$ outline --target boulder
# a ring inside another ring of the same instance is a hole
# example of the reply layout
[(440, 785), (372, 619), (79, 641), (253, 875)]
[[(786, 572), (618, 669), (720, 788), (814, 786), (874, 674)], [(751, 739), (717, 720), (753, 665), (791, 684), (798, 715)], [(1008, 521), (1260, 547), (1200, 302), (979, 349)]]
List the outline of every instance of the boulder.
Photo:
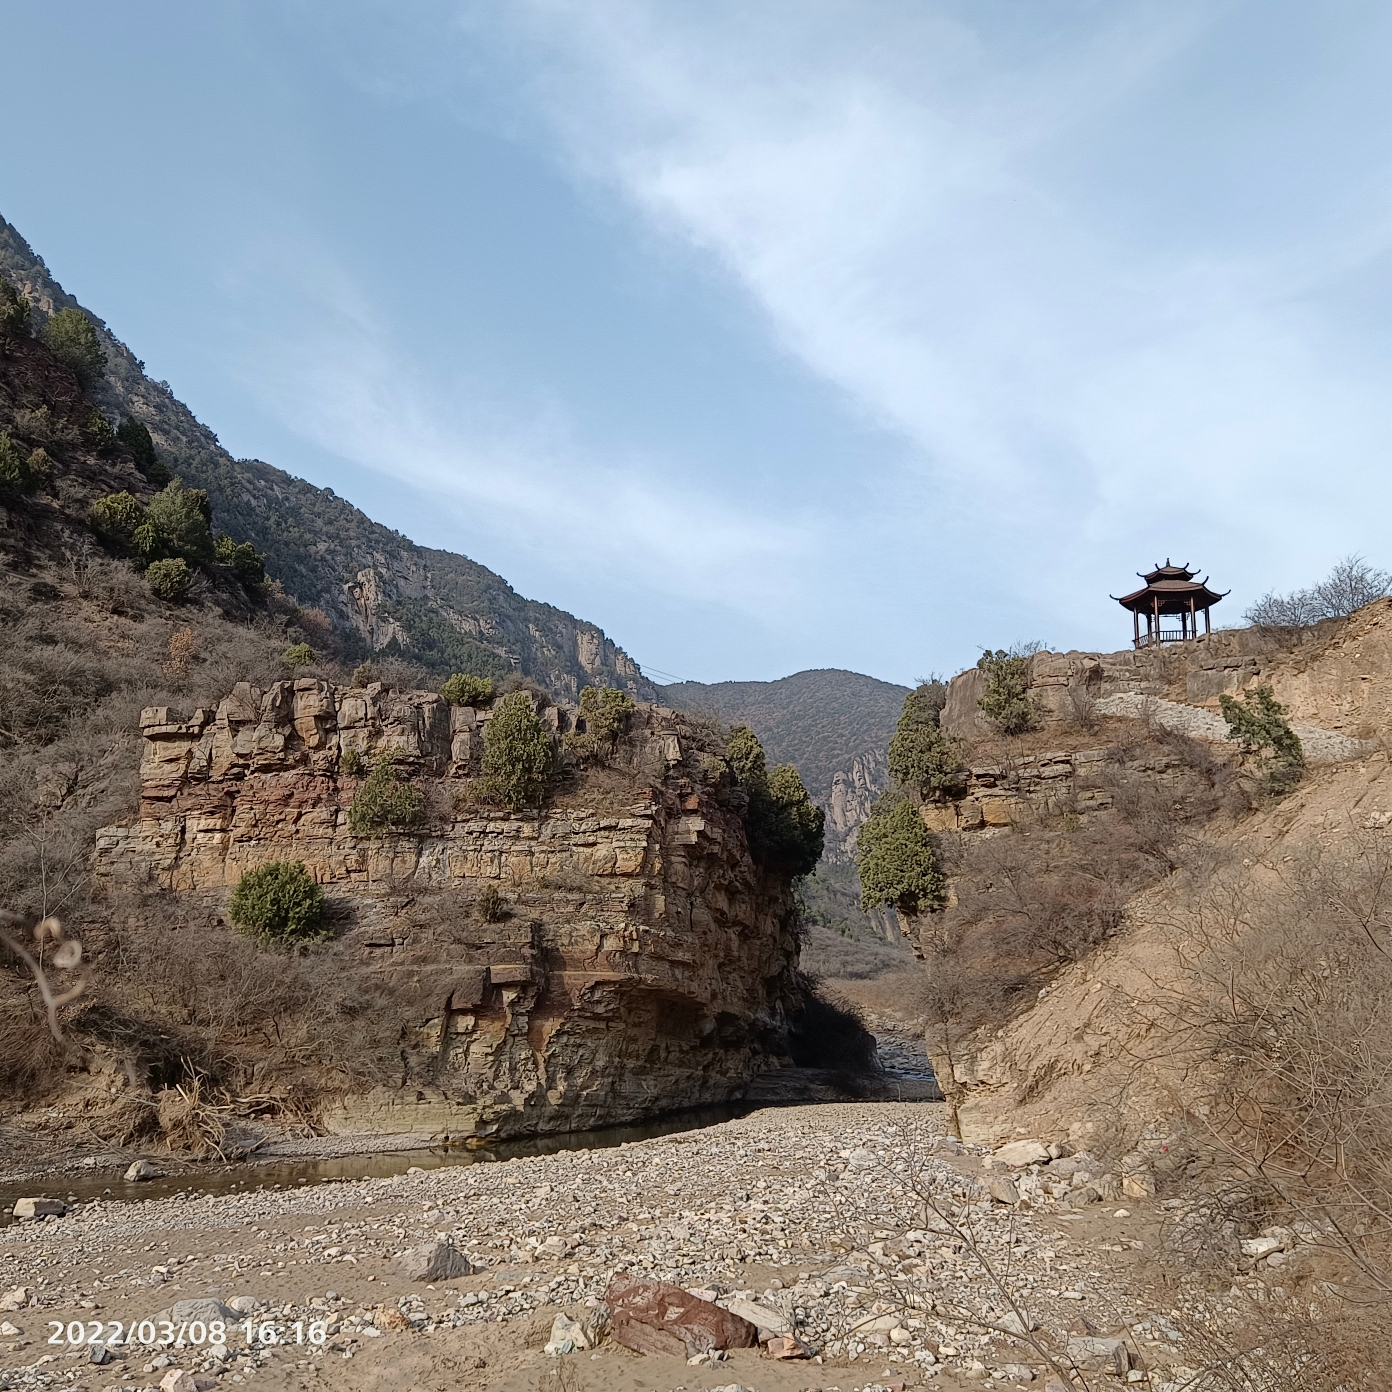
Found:
[(1130, 1352), (1125, 1339), (1118, 1337), (1084, 1336), (1071, 1336), (1066, 1343), (1067, 1357), (1079, 1368), (1089, 1371), (1106, 1371), (1124, 1378), (1131, 1366)]
[(610, 1333), (616, 1342), (636, 1353), (689, 1357), (717, 1349), (755, 1347), (758, 1342), (756, 1325), (710, 1302), (698, 1298), (670, 1283), (617, 1273), (610, 1282), (604, 1298), (610, 1313)]
[(779, 1311), (747, 1299), (732, 1297), (719, 1301), (723, 1308), (754, 1325), (758, 1329), (760, 1342), (765, 1342), (771, 1338), (792, 1333), (792, 1325), (789, 1319)]
[(1038, 1329), (1039, 1325), (1037, 1320), (1030, 1316), (1009, 1311), (1000, 1320), (997, 1326), (1001, 1330), (1011, 1335), (1019, 1337)]
[(813, 1350), (793, 1334), (767, 1340), (767, 1350), (774, 1359), (783, 1360), (805, 1359), (813, 1356)]
[(17, 1337), (23, 1333), (22, 1329), (7, 1321), (0, 1324), (0, 1337), (4, 1337), (8, 1338)]
[(61, 1200), (45, 1197), (23, 1197), (15, 1202), (12, 1212), (15, 1219), (36, 1219), (52, 1216), (61, 1218), (67, 1211), (67, 1205)]
[(1012, 1168), (1024, 1168), (1032, 1164), (1047, 1164), (1051, 1158), (1048, 1149), (1039, 1140), (1022, 1140), (1010, 1143), (997, 1149), (990, 1158), (996, 1166)]
[(549, 1338), (543, 1350), (548, 1356), (560, 1356), (590, 1348), (590, 1341), (583, 1326), (563, 1313), (555, 1316)]
[(1086, 1184), (1081, 1187), (1071, 1190), (1066, 1201), (1072, 1208), (1081, 1208), (1099, 1200), (1101, 1196), (1096, 1188), (1090, 1184)]
[(111, 1351), (105, 1344), (89, 1344), (88, 1360), (92, 1365), (103, 1366), (113, 1361), (114, 1357)]
[(245, 1319), (240, 1311), (216, 1298), (208, 1297), (181, 1300), (159, 1311), (152, 1317), (156, 1324), (167, 1321), (173, 1325), (177, 1333), (180, 1324), (200, 1322), (207, 1326), (217, 1321), (232, 1327)]
[(1027, 1365), (1016, 1363), (1007, 1363), (998, 1371), (1007, 1379), (1018, 1382), (1030, 1382), (1035, 1379), (1035, 1371)]
[(198, 1383), (191, 1372), (180, 1369), (171, 1369), (161, 1380), (159, 1384), (160, 1392), (199, 1392)]
[(1021, 1195), (1013, 1179), (1005, 1175), (994, 1175), (986, 1182), (986, 1189), (991, 1198), (1000, 1204), (1015, 1205), (1020, 1202)]
[(0, 1298), (0, 1311), (5, 1312), (14, 1311), (25, 1307), (29, 1300), (29, 1291), (27, 1287), (20, 1286), (8, 1290)]
[(432, 1282), (457, 1278), (473, 1274), (475, 1269), (464, 1254), (450, 1242), (441, 1240), (400, 1252), (394, 1259), (393, 1263), (398, 1273), (413, 1281)]
[(131, 1164), (125, 1172), (124, 1179), (129, 1182), (139, 1182), (151, 1180), (163, 1177), (163, 1172), (147, 1159), (141, 1159)]

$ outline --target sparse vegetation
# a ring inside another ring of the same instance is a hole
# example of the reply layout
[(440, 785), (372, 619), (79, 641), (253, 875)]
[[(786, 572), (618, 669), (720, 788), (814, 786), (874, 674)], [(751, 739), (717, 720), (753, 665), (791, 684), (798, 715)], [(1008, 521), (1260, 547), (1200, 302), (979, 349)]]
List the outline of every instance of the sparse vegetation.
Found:
[(453, 673), (439, 688), (439, 695), (452, 705), (475, 707), (485, 706), (493, 699), (494, 691), (493, 681), (489, 678), (463, 673)]
[(1006, 735), (1022, 735), (1038, 727), (1039, 721), (1037, 708), (1029, 693), (1029, 658), (1033, 653), (1018, 647), (1009, 650), (985, 651), (976, 666), (985, 674), (985, 689), (977, 704), (999, 732)]
[(760, 863), (797, 877), (809, 874), (821, 858), (824, 845), (825, 812), (814, 805), (796, 770), (790, 763), (768, 770), (763, 747), (750, 727), (738, 725), (731, 730), (727, 746), (727, 758), (733, 773), (749, 795), (746, 822), (751, 852)]
[(513, 811), (540, 807), (548, 794), (555, 771), (555, 752), (548, 732), (534, 711), (532, 695), (525, 691), (516, 691), (499, 698), (483, 734), (482, 780), (485, 793)]
[(375, 834), (415, 830), (425, 820), (425, 801), (420, 789), (407, 779), (400, 777), (387, 757), (380, 758), (357, 792), (349, 812), (349, 828), (356, 834)]
[(1292, 790), (1303, 776), (1305, 759), (1301, 742), (1285, 718), (1283, 709), (1268, 685), (1243, 692), (1241, 701), (1225, 693), (1220, 696), (1220, 708), (1229, 728), (1228, 738), (1239, 742), (1244, 752), (1256, 756), (1268, 790), (1279, 795)]
[(635, 705), (631, 697), (626, 693), (615, 689), (587, 686), (581, 691), (575, 729), (564, 735), (564, 748), (582, 763), (613, 758)]
[(357, 749), (349, 748), (343, 751), (340, 760), (340, 768), (342, 773), (351, 776), (360, 774), (364, 765), (361, 755)]
[(1344, 617), (1392, 591), (1392, 573), (1373, 568), (1361, 555), (1351, 555), (1339, 561), (1325, 580), (1312, 587), (1282, 595), (1270, 591), (1247, 610), (1244, 617), (1249, 624), (1261, 627), (1300, 627), (1312, 625), (1328, 618)]
[(300, 862), (277, 861), (247, 872), (241, 877), (230, 898), (229, 914), (237, 926), (265, 943), (282, 945), (315, 941), (321, 936), (324, 905), (323, 890)]
[(478, 912), (483, 921), (491, 924), (503, 921), (506, 916), (506, 909), (503, 897), (496, 885), (486, 884), (479, 893), (477, 901)]
[(53, 356), (71, 370), (84, 390), (94, 385), (105, 373), (107, 360), (91, 320), (80, 309), (66, 308), (52, 315), (40, 330), (40, 337)]

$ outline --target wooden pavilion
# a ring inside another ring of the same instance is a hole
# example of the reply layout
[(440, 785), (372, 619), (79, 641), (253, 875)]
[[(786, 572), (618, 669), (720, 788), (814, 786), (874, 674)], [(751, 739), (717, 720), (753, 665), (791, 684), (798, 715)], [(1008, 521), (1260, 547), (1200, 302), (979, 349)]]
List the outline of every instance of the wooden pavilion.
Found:
[[(1196, 572), (1185, 566), (1173, 566), (1167, 558), (1166, 563), (1139, 577), (1146, 582), (1144, 588), (1122, 597), (1111, 596), (1133, 614), (1134, 644), (1137, 648), (1171, 642), (1196, 639), (1198, 616), (1203, 615), (1205, 636), (1211, 631), (1209, 609), (1230, 592), (1215, 592), (1208, 587), (1207, 580), (1195, 580)], [(1179, 618), (1179, 627), (1164, 628), (1162, 618)], [(1144, 614), (1147, 630), (1143, 635), (1139, 625)]]

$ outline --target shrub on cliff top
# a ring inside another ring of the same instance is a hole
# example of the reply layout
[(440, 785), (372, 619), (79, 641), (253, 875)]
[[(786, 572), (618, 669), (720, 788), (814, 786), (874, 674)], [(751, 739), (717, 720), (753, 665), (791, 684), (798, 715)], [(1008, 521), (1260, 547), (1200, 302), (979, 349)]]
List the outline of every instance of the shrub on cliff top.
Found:
[(630, 715), (636, 708), (634, 701), (627, 693), (615, 689), (586, 686), (581, 692), (576, 727), (564, 736), (564, 747), (582, 762), (613, 757)]
[(862, 908), (889, 906), (910, 917), (945, 906), (946, 884), (934, 843), (917, 806), (902, 797), (883, 812), (877, 808), (858, 831), (857, 864), (862, 890)]
[(284, 666), (292, 670), (311, 665), (316, 661), (316, 655), (309, 643), (301, 642), (286, 649), (281, 657), (281, 661)]
[(888, 747), (888, 770), (899, 787), (913, 790), (922, 798), (942, 798), (957, 792), (962, 784), (962, 764), (957, 745), (940, 730), (939, 719), (945, 693), (942, 682), (930, 681), (921, 684), (906, 697), (900, 719)]
[(390, 831), (409, 831), (419, 826), (425, 818), (425, 806), (422, 792), (409, 781), (399, 777), (388, 759), (383, 757), (377, 763), (356, 794), (349, 812), (349, 827), (355, 834), (374, 834)]
[(264, 555), (257, 552), (253, 544), (249, 542), (237, 543), (225, 533), (220, 533), (214, 539), (214, 555), (218, 564), (229, 567), (245, 587), (253, 588), (262, 585), (266, 580)]
[(313, 941), (323, 936), (321, 925), (324, 903), (322, 890), (306, 870), (303, 862), (271, 862), (244, 874), (233, 891), (229, 906), (231, 919), (239, 928), (265, 942), (279, 944)]
[(985, 690), (977, 705), (1001, 733), (1009, 735), (1025, 734), (1038, 726), (1038, 711), (1028, 692), (1029, 655), (1018, 651), (987, 650), (978, 661), (978, 667), (985, 675)]
[(793, 764), (785, 764), (768, 771), (763, 747), (750, 727), (737, 725), (731, 729), (726, 752), (731, 769), (746, 791), (749, 799), (746, 826), (751, 853), (761, 865), (797, 877), (809, 874), (819, 861), (824, 847), (825, 812), (814, 805)]
[(79, 309), (69, 308), (58, 311), (47, 320), (40, 333), (41, 339), (57, 359), (71, 370), (84, 388), (92, 386), (105, 372), (107, 360), (90, 319)]
[(555, 769), (555, 753), (546, 728), (535, 713), (531, 695), (523, 690), (504, 695), (497, 703), (483, 733), (482, 773), (485, 792), (512, 810), (540, 807), (548, 792)]
[(494, 687), (491, 679), (463, 673), (454, 673), (439, 688), (439, 695), (452, 705), (478, 707), (486, 705), (493, 699)]

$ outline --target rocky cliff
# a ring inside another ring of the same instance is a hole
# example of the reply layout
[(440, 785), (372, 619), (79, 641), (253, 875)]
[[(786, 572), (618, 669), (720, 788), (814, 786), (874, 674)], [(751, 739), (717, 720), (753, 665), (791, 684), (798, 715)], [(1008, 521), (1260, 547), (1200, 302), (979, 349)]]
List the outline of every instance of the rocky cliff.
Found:
[(108, 360), (105, 377), (91, 391), (95, 401), (111, 418), (133, 416), (148, 427), (164, 463), (187, 483), (209, 492), (215, 526), (265, 553), (267, 571), (301, 607), (322, 610), (353, 660), (379, 652), (400, 655), (443, 676), (456, 669), (497, 676), (519, 671), (561, 696), (574, 698), (585, 684), (612, 686), (649, 700), (656, 692), (630, 657), (595, 626), (550, 605), (522, 598), (498, 575), (464, 556), (418, 546), (396, 531), (376, 523), (344, 499), (259, 460), (235, 459), (175, 396), (169, 384), (148, 379), (143, 364), (103, 322), (66, 292), (17, 231), (0, 217), (0, 274), (24, 291), (37, 311), (36, 320), (64, 308), (82, 308), (95, 325)]
[[(668, 708), (639, 706), (617, 764), (570, 777), (544, 812), (522, 815), (480, 805), (472, 794), (489, 710), (451, 706), (427, 692), (341, 687), (303, 678), (260, 689), (241, 683), (216, 707), (180, 717), (165, 707), (142, 712), (141, 816), (98, 833), (95, 875), (107, 890), (155, 889), (181, 895), (185, 919), (205, 905), (215, 918), (243, 872), (274, 860), (302, 860), (320, 883), (364, 981), (398, 999), (409, 1027), (403, 1050), (406, 1084), (338, 1100), (323, 1117), (331, 1129), (483, 1135), (578, 1129), (739, 1097), (755, 1074), (787, 1061), (789, 1031), (800, 1008), (792, 899), (788, 883), (751, 862), (741, 819), (742, 796), (712, 738)], [(412, 834), (355, 835), (347, 815), (365, 767), (385, 755), (426, 792), (429, 822)], [(538, 700), (539, 712), (559, 739), (574, 713)]]
[[(1171, 731), (1207, 746), (1210, 776), (1239, 760), (1217, 710), (1219, 694), (1266, 684), (1283, 705), (1305, 749), (1308, 773), (1295, 791), (1184, 824), (1171, 843), (1161, 873), (1120, 903), (1118, 927), (1100, 947), (1067, 964), (1007, 1024), (980, 1031), (956, 1060), (964, 1135), (993, 1141), (1044, 1128), (1084, 1138), (1095, 1129), (1146, 1131), (1157, 1146), (1177, 1123), (1199, 1005), (1195, 985), (1220, 947), (1238, 954), (1319, 875), (1334, 875), (1339, 895), (1358, 900), (1357, 877), (1391, 858), (1388, 747), (1392, 727), (1392, 600), (1382, 599), (1344, 619), (1294, 631), (1232, 630), (1156, 650), (1038, 655), (1031, 660), (1031, 692), (1041, 713), (1041, 728), (1019, 741), (993, 740), (979, 716), (981, 674), (974, 669), (953, 679), (942, 724), (974, 754), (965, 798), (924, 811), (938, 832), (1002, 838), (1031, 828), (1044, 853), (1058, 853), (1037, 831), (1051, 813), (1082, 830), (1145, 777), (1166, 788), (1194, 782), (1195, 755), (1153, 733)], [(1009, 849), (994, 854), (997, 863), (1030, 866), (1027, 834), (1011, 862)], [(1147, 830), (1163, 827), (1158, 805), (1151, 805)]]

